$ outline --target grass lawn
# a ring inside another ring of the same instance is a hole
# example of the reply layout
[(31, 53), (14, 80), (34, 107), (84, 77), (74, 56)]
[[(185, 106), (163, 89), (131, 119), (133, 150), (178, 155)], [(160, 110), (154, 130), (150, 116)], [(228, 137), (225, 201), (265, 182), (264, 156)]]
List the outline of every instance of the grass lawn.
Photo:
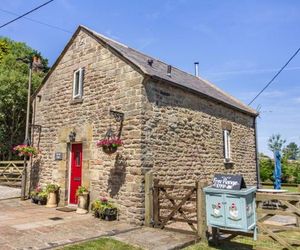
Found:
[[(230, 250), (248, 250), (255, 249), (254, 245), (255, 246), (259, 248), (276, 249), (282, 249), (282, 247), (278, 244), (270, 239), (271, 240), (261, 240), (255, 241), (251, 238), (249, 237), (239, 236), (234, 239), (230, 241), (220, 241), (220, 245), (216, 247), (212, 245), (208, 246), (205, 244), (200, 242), (200, 243), (185, 248), (185, 250), (213, 250), (217, 249)], [(276, 234), (283, 237), (281, 238), (299, 239), (300, 237), (300, 232), (283, 232), (281, 233)], [(300, 250), (300, 246), (299, 246), (295, 249)]]
[[(298, 187), (288, 186), (282, 186), (283, 191), (284, 190), (288, 190), (288, 192), (298, 192)], [(273, 186), (271, 185), (264, 185), (263, 188), (269, 189), (273, 189)]]
[(138, 248), (122, 242), (109, 238), (99, 238), (99, 239), (86, 242), (78, 244), (67, 246), (63, 248), (60, 249), (63, 250), (83, 250), (81, 249), (88, 250), (141, 250), (141, 248)]

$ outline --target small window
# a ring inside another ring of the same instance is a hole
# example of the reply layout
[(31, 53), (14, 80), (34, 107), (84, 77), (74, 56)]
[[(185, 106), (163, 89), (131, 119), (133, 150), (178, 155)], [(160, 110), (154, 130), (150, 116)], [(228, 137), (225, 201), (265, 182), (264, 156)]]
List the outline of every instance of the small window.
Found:
[(82, 98), (83, 88), (83, 68), (80, 68), (74, 72), (73, 89), (73, 99), (78, 99)]
[(225, 161), (230, 161), (231, 157), (230, 141), (230, 131), (228, 130), (223, 130), (224, 144), (224, 155)]

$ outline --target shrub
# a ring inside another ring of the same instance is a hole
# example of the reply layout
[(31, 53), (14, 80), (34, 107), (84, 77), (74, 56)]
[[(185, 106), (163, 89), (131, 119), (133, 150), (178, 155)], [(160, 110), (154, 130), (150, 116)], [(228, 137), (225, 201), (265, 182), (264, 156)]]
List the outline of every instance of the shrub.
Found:
[(56, 184), (52, 183), (53, 184), (48, 184), (46, 187), (46, 192), (48, 193), (52, 193), (58, 191), (60, 187), (58, 186), (60, 185)]
[(83, 194), (88, 192), (88, 189), (87, 188), (83, 186), (79, 186), (76, 191), (76, 196), (80, 196), (83, 195)]

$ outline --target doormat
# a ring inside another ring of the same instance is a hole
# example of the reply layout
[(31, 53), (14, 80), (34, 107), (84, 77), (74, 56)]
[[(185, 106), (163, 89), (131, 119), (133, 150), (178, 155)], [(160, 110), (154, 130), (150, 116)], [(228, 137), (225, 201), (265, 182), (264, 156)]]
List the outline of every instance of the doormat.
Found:
[(68, 212), (72, 212), (76, 211), (76, 208), (65, 207), (61, 207), (56, 209), (57, 211)]

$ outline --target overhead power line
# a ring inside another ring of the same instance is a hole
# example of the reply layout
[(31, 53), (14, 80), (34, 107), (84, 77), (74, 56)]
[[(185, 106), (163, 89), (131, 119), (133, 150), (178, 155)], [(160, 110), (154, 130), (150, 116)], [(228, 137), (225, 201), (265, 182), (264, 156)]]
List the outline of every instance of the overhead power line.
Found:
[(44, 3), (45, 4), (40, 5), (33, 9), (17, 17), (18, 18), (13, 19), (10, 21), (0, 26), (0, 28), (2, 28), (20, 19), (33, 12), (52, 2), (55, 0), (51, 0)]
[[(48, 27), (62, 31), (68, 33), (72, 33), (71, 31), (61, 28), (61, 27), (50, 24), (43, 22), (42, 22), (38, 20), (27, 17), (23, 17), (23, 18), (32, 22), (40, 24)], [(16, 16), (19, 16), (19, 14), (6, 10), (0, 8), (0, 10), (1, 12)]]
[(275, 75), (266, 85), (251, 101), (248, 105), (250, 105), (265, 91), (278, 76), (285, 68), (293, 59), (298, 53), (299, 53), (300, 49), (299, 47), (297, 50), (289, 59), (284, 65)]

